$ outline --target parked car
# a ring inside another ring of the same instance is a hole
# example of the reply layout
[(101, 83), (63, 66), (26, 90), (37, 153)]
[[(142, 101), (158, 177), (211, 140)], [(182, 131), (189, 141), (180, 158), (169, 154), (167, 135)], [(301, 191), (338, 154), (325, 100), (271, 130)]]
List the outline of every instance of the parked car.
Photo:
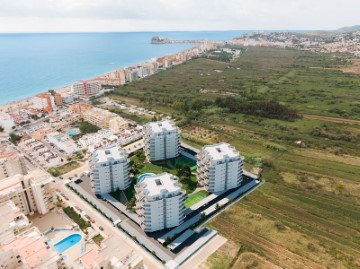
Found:
[(99, 226), (99, 229), (102, 231), (104, 231), (104, 228), (101, 226)]

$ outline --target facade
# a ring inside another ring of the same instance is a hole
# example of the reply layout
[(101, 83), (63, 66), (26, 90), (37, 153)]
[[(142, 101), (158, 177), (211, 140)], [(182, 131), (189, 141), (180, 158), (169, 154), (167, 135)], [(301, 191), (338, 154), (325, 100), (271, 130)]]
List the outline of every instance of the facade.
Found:
[(10, 200), (26, 215), (36, 213), (45, 214), (55, 207), (55, 202), (53, 182), (53, 178), (44, 173), (40, 170), (32, 170), (26, 175), (17, 175), (0, 180), (0, 203), (6, 202)]
[(1, 146), (0, 147), (0, 180), (9, 177), (19, 174), (23, 175), (27, 173), (27, 169), (25, 164), (25, 160), (23, 155), (18, 153), (15, 149), (11, 149), (9, 145), (3, 145)]
[(149, 161), (155, 161), (164, 160), (177, 157), (179, 155), (180, 137), (179, 130), (174, 123), (168, 120), (162, 120), (164, 121), (153, 122), (146, 124), (144, 132), (145, 155)]
[(94, 193), (99, 195), (116, 191), (117, 189), (124, 190), (130, 186), (129, 169), (127, 157), (125, 151), (117, 146), (112, 146), (106, 148), (98, 149), (93, 152), (89, 160), (90, 168), (90, 173), (91, 181)]
[(48, 113), (49, 113), (53, 112), (56, 107), (55, 104), (55, 100), (53, 95), (46, 93), (41, 93), (32, 98), (32, 103), (33, 103), (32, 107), (36, 109), (42, 110)]
[(84, 113), (84, 120), (87, 121), (92, 124), (104, 129), (109, 129), (110, 125), (110, 120), (115, 118), (119, 116), (116, 114), (100, 108), (93, 107), (93, 108), (89, 110)]
[(100, 93), (101, 95), (101, 87), (98, 81), (90, 80), (88, 81), (80, 81), (72, 85), (72, 90), (74, 95), (79, 98), (87, 98), (99, 95)]
[(81, 150), (80, 149), (75, 143), (73, 139), (69, 136), (66, 134), (61, 133), (57, 132), (55, 132), (47, 135), (47, 138), (50, 143), (52, 143), (61, 150), (63, 150), (66, 154), (70, 155), (77, 151)]
[(10, 268), (27, 269), (31, 268), (44, 269), (52, 269), (63, 268), (65, 264), (61, 259), (61, 255), (46, 241), (48, 240), (35, 226), (17, 235), (15, 239), (8, 243), (0, 242), (0, 262), (1, 268)]
[(83, 117), (85, 113), (93, 108), (94, 107), (90, 104), (84, 102), (80, 102), (78, 103), (77, 103), (70, 105), (69, 110), (71, 113), (75, 113), (79, 114)]
[(243, 165), (243, 160), (238, 151), (232, 146), (226, 143), (221, 143), (219, 144), (204, 146), (198, 154), (197, 168), (198, 182), (204, 186), (208, 192), (214, 193), (227, 190), (238, 187), (242, 183)]
[(136, 207), (136, 211), (138, 216), (141, 221), (141, 227), (146, 232), (152, 232), (164, 229), (178, 226), (184, 221), (185, 217), (184, 213), (185, 209), (184, 204), (186, 192), (181, 188), (181, 184), (178, 182), (178, 178), (168, 173), (164, 173), (156, 175), (150, 176), (145, 176), (141, 182), (137, 183), (135, 187)]
[(61, 94), (57, 93), (55, 93), (54, 96), (54, 100), (56, 105), (58, 106), (62, 106), (63, 104), (63, 100)]
[(4, 130), (6, 132), (11, 132), (14, 126), (15, 128), (15, 123), (11, 116), (7, 113), (3, 112), (0, 111), (0, 125)]

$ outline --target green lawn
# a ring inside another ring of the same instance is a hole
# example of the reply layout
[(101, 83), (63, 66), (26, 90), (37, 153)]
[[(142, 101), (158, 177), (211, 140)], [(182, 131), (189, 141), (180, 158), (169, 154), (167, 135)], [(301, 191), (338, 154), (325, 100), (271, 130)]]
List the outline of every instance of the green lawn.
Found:
[(76, 223), (79, 225), (80, 229), (84, 232), (86, 232), (86, 229), (91, 226), (90, 222), (86, 221), (82, 218), (80, 214), (79, 214), (71, 207), (65, 207), (67, 208), (63, 208), (64, 212)]
[(195, 171), (197, 169), (197, 165), (196, 161), (190, 159), (184, 156), (180, 156), (171, 161), (172, 164), (176, 167), (182, 168), (183, 166), (187, 165), (192, 169), (190, 170)]
[(207, 197), (210, 194), (204, 190), (201, 190), (201, 191), (194, 193), (188, 196), (186, 200), (185, 201), (185, 207), (188, 208), (200, 201)]
[(96, 244), (100, 244), (101, 242), (104, 238), (99, 234), (97, 235), (92, 238), (93, 240)]
[(81, 164), (79, 162), (75, 161), (72, 161), (68, 163), (58, 167), (53, 167), (48, 170), (48, 171), (51, 175), (56, 177), (59, 176), (63, 175), (79, 167), (80, 167)]

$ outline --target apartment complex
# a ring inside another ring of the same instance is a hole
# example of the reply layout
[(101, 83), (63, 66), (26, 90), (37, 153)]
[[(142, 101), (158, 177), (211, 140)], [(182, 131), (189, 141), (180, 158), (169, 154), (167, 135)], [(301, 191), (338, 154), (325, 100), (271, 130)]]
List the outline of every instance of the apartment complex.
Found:
[(73, 94), (77, 97), (82, 98), (87, 98), (99, 95), (101, 92), (101, 88), (100, 83), (94, 80), (90, 80), (86, 81), (80, 81), (76, 83), (73, 84), (72, 87)]
[(19, 208), (20, 208), (25, 215), (31, 214), (37, 212), (41, 214), (45, 214), (55, 207), (55, 201), (53, 183), (53, 178), (49, 176), (37, 168), (36, 170), (29, 171), (27, 175), (17, 175), (0, 180), (0, 203), (6, 202), (10, 200)]
[(49, 142), (53, 144), (61, 150), (70, 155), (77, 151), (81, 150), (80, 149), (69, 135), (57, 132), (55, 132), (47, 135), (47, 138)]
[(142, 229), (146, 232), (152, 232), (177, 226), (183, 222), (185, 218), (184, 210), (185, 210), (184, 204), (186, 192), (182, 189), (177, 177), (168, 173), (163, 173), (157, 175), (149, 176), (145, 176), (142, 181), (135, 185), (136, 209), (137, 214), (141, 222)]
[(243, 160), (238, 151), (232, 146), (226, 143), (221, 143), (219, 144), (204, 146), (199, 153), (198, 156), (197, 166), (198, 182), (204, 186), (208, 192), (214, 193), (238, 187), (242, 183), (243, 165)]
[(8, 268), (27, 269), (31, 268), (44, 269), (55, 269), (64, 267), (65, 263), (61, 260), (61, 256), (47, 241), (47, 239), (35, 226), (17, 235), (15, 239), (8, 243), (0, 242), (0, 264), (1, 268)]
[(152, 122), (145, 125), (144, 136), (144, 140), (145, 146), (144, 148), (146, 157), (150, 161), (155, 161), (164, 160), (177, 157), (179, 155), (180, 137), (179, 130), (176, 125), (172, 122), (168, 120), (162, 120), (164, 121)]
[(127, 158), (125, 151), (117, 146), (113, 146), (109, 147), (95, 150), (89, 159), (90, 169), (90, 174), (92, 186), (95, 193), (99, 195), (112, 192), (118, 189), (123, 190), (130, 186), (129, 169)]
[(25, 160), (23, 155), (18, 153), (15, 149), (13, 149), (10, 145), (2, 144), (0, 147), (0, 180), (9, 177), (19, 174), (23, 175), (27, 173), (27, 169), (25, 164)]
[(128, 127), (128, 122), (121, 117), (116, 114), (100, 108), (93, 107), (85, 112), (83, 115), (85, 121), (87, 121), (92, 124), (104, 129), (109, 129), (114, 133), (118, 133), (124, 129)]
[(0, 125), (4, 130), (6, 132), (11, 132), (15, 127), (15, 123), (13, 119), (8, 113), (2, 112), (0, 110)]
[(48, 113), (49, 113), (53, 112), (56, 107), (55, 102), (54, 96), (50, 95), (52, 94), (44, 93), (39, 93), (41, 94), (37, 94), (36, 96), (32, 98), (32, 103), (33, 103), (32, 107), (36, 109), (42, 110)]

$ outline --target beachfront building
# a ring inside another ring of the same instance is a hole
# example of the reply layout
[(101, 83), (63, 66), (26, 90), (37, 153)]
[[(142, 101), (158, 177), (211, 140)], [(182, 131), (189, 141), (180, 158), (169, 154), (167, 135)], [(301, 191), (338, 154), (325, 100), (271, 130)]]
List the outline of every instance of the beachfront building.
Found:
[(103, 92), (101, 92), (101, 87), (98, 81), (92, 80), (89, 80), (85, 81), (81, 81), (77, 82), (72, 85), (72, 89), (74, 96), (78, 97), (79, 98), (85, 98), (85, 99), (99, 95)]
[(184, 221), (185, 217), (184, 213), (185, 209), (184, 204), (186, 192), (182, 189), (177, 177), (168, 173), (163, 173), (161, 174), (144, 176), (142, 180), (135, 185), (136, 209), (137, 214), (141, 222), (142, 229), (146, 232), (152, 232), (168, 228), (176, 227)]
[(56, 107), (55, 102), (54, 96), (50, 95), (52, 94), (45, 93), (41, 93), (36, 95), (32, 98), (32, 107), (36, 109), (44, 111), (48, 113), (50, 113), (54, 111)]
[(0, 204), (0, 220), (1, 218), (0, 227), (0, 242), (4, 243), (13, 241), (16, 235), (21, 232), (30, 227), (31, 223), (21, 210), (11, 201), (8, 201)]
[(25, 164), (25, 160), (23, 155), (19, 153), (9, 145), (3, 144), (0, 147), (0, 180), (9, 177), (19, 174), (23, 175), (27, 173), (27, 169)]
[(129, 169), (127, 157), (125, 151), (117, 146), (110, 146), (112, 147), (103, 148), (95, 150), (92, 154), (89, 159), (90, 169), (90, 175), (92, 186), (94, 193), (99, 195), (116, 191), (117, 189), (122, 190), (126, 189), (130, 186)]
[(179, 130), (175, 124), (171, 121), (167, 120), (162, 120), (164, 121), (152, 122), (145, 125), (144, 136), (144, 142), (145, 146), (144, 148), (146, 157), (150, 161), (155, 161), (164, 160), (177, 157), (179, 155), (180, 137)]
[(27, 175), (17, 175), (0, 180), (0, 203), (6, 202), (10, 200), (19, 208), (20, 208), (25, 215), (36, 213), (45, 214), (55, 207), (55, 200), (53, 184), (53, 179), (39, 169), (29, 171)]
[(15, 123), (13, 119), (8, 113), (2, 112), (0, 110), (0, 125), (4, 130), (6, 132), (11, 132), (15, 127)]
[(31, 268), (44, 269), (50, 269), (63, 268), (65, 264), (61, 259), (61, 255), (47, 242), (48, 240), (35, 226), (19, 234), (16, 235), (15, 239), (10, 242), (0, 242), (0, 262), (1, 268), (16, 268), (27, 269)]
[(47, 135), (48, 142), (54, 144), (56, 147), (63, 151), (67, 154), (70, 155), (77, 151), (81, 150), (80, 149), (76, 144), (72, 138), (68, 135), (63, 133), (55, 132)]
[(221, 143), (219, 144), (204, 146), (199, 153), (197, 157), (198, 158), (197, 165), (197, 172), (198, 182), (205, 187), (208, 192), (214, 193), (223, 191), (238, 187), (242, 183), (243, 165), (243, 159), (234, 147), (226, 143)]

